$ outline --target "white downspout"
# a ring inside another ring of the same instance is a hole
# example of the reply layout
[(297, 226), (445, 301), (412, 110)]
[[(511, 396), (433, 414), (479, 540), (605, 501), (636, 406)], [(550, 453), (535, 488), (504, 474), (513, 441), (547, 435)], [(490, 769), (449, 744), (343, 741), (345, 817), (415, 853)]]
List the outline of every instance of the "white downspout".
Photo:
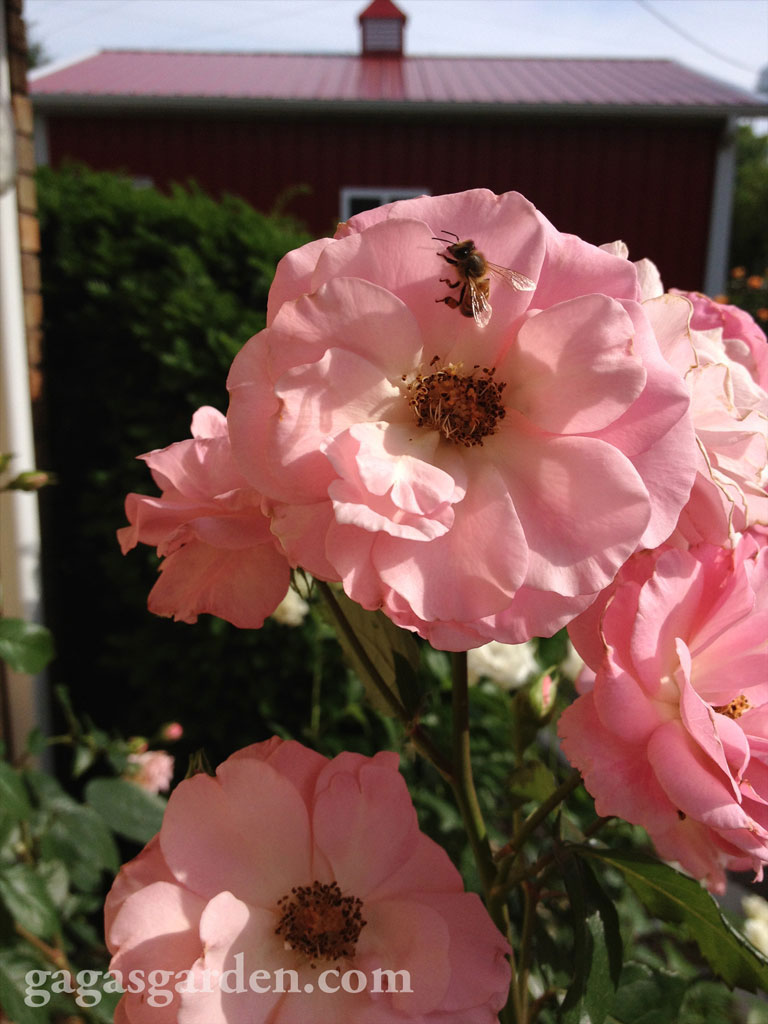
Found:
[(725, 291), (729, 271), (728, 262), (735, 174), (735, 155), (736, 121), (731, 117), (726, 124), (719, 142), (715, 168), (710, 215), (709, 230), (705, 269), (704, 291), (707, 295), (714, 296)]
[[(14, 454), (11, 470), (16, 472), (36, 468), (24, 313), (17, 198), (15, 182), (15, 140), (5, 19), (0, 16), (0, 451)], [(0, 607), (4, 616), (40, 622), (42, 615), (40, 572), (40, 534), (38, 501), (36, 492), (11, 491), (0, 493)], [(44, 680), (13, 672), (6, 664), (6, 692), (9, 721), (4, 723), (5, 737), (12, 747), (11, 754), (16, 756), (23, 750), (28, 732), (34, 727), (47, 725), (47, 705)]]

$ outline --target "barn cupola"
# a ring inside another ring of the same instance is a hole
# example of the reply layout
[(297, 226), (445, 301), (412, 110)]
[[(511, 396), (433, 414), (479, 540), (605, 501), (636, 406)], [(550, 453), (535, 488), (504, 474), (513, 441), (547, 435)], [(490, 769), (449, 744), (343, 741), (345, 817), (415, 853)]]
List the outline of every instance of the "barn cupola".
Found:
[(359, 16), (362, 35), (362, 56), (403, 56), (403, 40), (406, 15), (390, 0), (373, 0)]

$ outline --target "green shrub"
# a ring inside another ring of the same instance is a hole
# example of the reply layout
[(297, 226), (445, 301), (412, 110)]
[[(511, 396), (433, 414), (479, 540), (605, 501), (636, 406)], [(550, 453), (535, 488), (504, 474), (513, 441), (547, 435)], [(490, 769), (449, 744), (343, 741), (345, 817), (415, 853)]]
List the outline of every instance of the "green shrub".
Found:
[(194, 186), (164, 195), (152, 189), (139, 189), (118, 176), (71, 167), (56, 171), (42, 167), (38, 176), (45, 320), (45, 435), (49, 447), (40, 462), (57, 473), (58, 485), (43, 494), (47, 620), (57, 638), (58, 656), (51, 669), (54, 682), (70, 686), (75, 703), (109, 726), (117, 703), (121, 730), (140, 733), (146, 720), (183, 718), (189, 747), (206, 743), (213, 763), (240, 745), (272, 732), (253, 707), (281, 706), (277, 717), (290, 727), (308, 719), (311, 684), (308, 648), (299, 633), (271, 623), (255, 634), (207, 617), (197, 628), (154, 618), (145, 607), (156, 573), (157, 560), (146, 547), (122, 558), (114, 534), (125, 522), (122, 499), (129, 490), (157, 493), (147, 469), (135, 456), (188, 437), (192, 412), (205, 403), (226, 411), (225, 379), (231, 360), (243, 343), (264, 326), (268, 290), (281, 255), (310, 238), (300, 226), (286, 218), (263, 215), (232, 196), (217, 203)]

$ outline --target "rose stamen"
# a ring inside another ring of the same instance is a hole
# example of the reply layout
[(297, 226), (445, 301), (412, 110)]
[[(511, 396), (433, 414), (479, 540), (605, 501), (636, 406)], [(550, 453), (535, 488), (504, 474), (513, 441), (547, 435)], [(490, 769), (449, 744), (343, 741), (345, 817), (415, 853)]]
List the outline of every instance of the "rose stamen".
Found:
[(315, 966), (314, 960), (333, 961), (354, 956), (357, 941), (366, 921), (362, 919), (362, 900), (352, 896), (343, 896), (337, 882), (325, 884), (316, 880), (311, 885), (295, 887), (276, 903), (283, 913), (274, 934), (283, 935), (286, 948), (292, 949), (307, 959), (311, 967)]
[[(506, 416), (501, 394), (507, 384), (494, 381), (495, 368), (474, 366), (470, 374), (462, 373), (462, 364), (449, 363), (429, 373), (418, 373), (407, 385), (409, 405), (416, 415), (417, 424), (438, 430), (451, 442), (469, 447), (483, 444), (483, 439), (497, 431), (499, 421)], [(436, 356), (429, 365), (433, 366), (440, 360)]]
[(741, 694), (722, 706), (713, 706), (714, 711), (735, 720), (740, 717), (752, 706), (748, 699), (745, 695)]

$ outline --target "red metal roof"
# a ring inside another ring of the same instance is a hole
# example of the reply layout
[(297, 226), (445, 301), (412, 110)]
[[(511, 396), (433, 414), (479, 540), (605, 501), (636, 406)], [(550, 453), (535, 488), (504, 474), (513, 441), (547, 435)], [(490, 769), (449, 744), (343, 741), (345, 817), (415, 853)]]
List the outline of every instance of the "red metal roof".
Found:
[(200, 103), (378, 104), (425, 106), (456, 104), (593, 110), (702, 111), (758, 116), (768, 114), (768, 102), (758, 96), (706, 76), (668, 60), (642, 59), (399, 57), (371, 59), (355, 55), (258, 54), (241, 53), (124, 51), (104, 51), (61, 68), (31, 74), (30, 90), (39, 108), (151, 103), (155, 106)]
[(358, 17), (359, 22), (366, 18), (383, 19), (395, 19), (404, 22), (408, 21), (406, 15), (390, 0), (372, 0), (368, 7), (365, 8)]

